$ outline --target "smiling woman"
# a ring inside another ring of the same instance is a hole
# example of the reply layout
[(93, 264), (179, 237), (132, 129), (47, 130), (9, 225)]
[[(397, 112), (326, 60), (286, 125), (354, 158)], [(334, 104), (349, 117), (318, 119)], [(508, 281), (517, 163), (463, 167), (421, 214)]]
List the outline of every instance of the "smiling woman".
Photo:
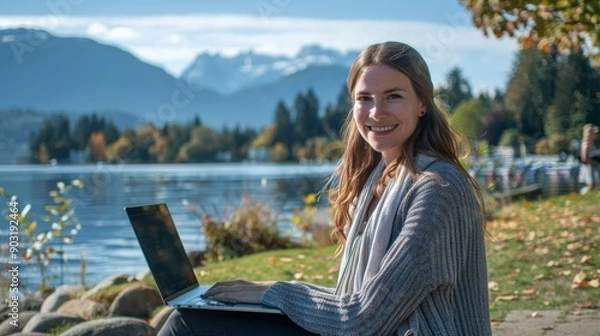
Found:
[(370, 46), (363, 50), (350, 69), (347, 84), (354, 106), (345, 126), (343, 157), (332, 178), (336, 182), (330, 191), (330, 199), (335, 208), (334, 231), (340, 242), (338, 252), (344, 251), (336, 288), (325, 288), (302, 282), (254, 282), (239, 280), (217, 283), (203, 295), (214, 300), (262, 304), (280, 309), (286, 316), (269, 314), (224, 312), (216, 313), (178, 309), (172, 314), (158, 335), (311, 335), (315, 333), (325, 335), (491, 335), (487, 288), (487, 271), (484, 240), (483, 202), (477, 184), (460, 164), (457, 151), (457, 141), (444, 114), (434, 103), (433, 87), (427, 65), (416, 50), (404, 43), (389, 42)]

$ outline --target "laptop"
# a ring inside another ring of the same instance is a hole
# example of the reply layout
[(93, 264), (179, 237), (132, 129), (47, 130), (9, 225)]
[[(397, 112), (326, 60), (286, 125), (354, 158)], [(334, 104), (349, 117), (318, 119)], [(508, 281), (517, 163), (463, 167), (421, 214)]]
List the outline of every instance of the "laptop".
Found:
[(124, 207), (145, 258), (164, 303), (169, 306), (181, 308), (188, 308), (218, 310), (267, 313), (284, 314), (279, 309), (260, 304), (254, 304), (234, 303), (203, 299), (201, 295), (211, 287), (199, 285), (191, 264), (166, 204), (163, 203)]

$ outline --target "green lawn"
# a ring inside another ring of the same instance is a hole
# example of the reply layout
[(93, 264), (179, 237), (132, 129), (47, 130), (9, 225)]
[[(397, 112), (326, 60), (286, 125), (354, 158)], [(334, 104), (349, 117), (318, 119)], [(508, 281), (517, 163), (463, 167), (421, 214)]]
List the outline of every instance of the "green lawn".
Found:
[(500, 320), (511, 310), (553, 310), (574, 311), (587, 308), (597, 308), (600, 303), (600, 247), (600, 192), (596, 190), (582, 196), (573, 194), (536, 202), (520, 201), (499, 211), (495, 220), (488, 223), (488, 263), (490, 287), (490, 306), (493, 319)]

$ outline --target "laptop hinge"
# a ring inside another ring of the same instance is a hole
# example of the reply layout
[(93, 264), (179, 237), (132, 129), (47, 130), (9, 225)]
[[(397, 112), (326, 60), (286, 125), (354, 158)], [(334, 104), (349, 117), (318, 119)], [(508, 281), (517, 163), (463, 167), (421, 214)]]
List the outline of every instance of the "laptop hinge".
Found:
[(167, 303), (171, 301), (175, 298), (178, 298), (183, 295), (199, 287), (199, 284), (195, 284), (179, 291), (178, 291), (171, 295), (167, 297), (165, 297), (165, 303)]

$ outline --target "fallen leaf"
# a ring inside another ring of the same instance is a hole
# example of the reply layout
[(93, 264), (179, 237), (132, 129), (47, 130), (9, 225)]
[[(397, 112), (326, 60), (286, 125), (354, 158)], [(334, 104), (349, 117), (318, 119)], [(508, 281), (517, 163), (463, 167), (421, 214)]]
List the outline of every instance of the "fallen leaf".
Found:
[(592, 259), (591, 256), (587, 255), (585, 255), (581, 258), (580, 263), (584, 264), (582, 263), (590, 263), (588, 262)]
[(598, 307), (597, 305), (591, 302), (586, 302), (579, 304), (578, 302), (577, 306), (583, 309), (597, 309)]
[(600, 280), (596, 279), (594, 279), (588, 282), (588, 286), (595, 288), (596, 288), (600, 287)]
[(525, 289), (521, 291), (521, 293), (529, 295), (530, 294), (532, 294), (536, 291), (533, 289)]
[(339, 271), (339, 267), (338, 266), (334, 266), (334, 267), (329, 268), (328, 272), (329, 274), (338, 272)]
[(301, 272), (296, 273), (294, 275), (294, 279), (297, 280), (301, 280), (304, 276), (305, 275)]
[(498, 283), (492, 281), (488, 283), (488, 289), (493, 291), (497, 291), (499, 290), (499, 286)]
[(507, 295), (503, 296), (500, 296), (496, 297), (496, 300), (503, 301), (515, 301), (518, 297), (515, 295)]
[(586, 280), (586, 276), (585, 272), (581, 271), (573, 278), (571, 289), (572, 288), (573, 289), (583, 287), (588, 283), (584, 280)]
[(279, 259), (281, 262), (285, 262), (288, 263), (293, 261), (293, 259), (288, 257), (283, 257)]
[(296, 258), (300, 259), (304, 259), (307, 257), (303, 254), (300, 254), (296, 256), (298, 257)]
[(538, 312), (532, 312), (530, 316), (532, 318), (536, 318), (538, 316)]
[(271, 256), (270, 258), (269, 256), (268, 263), (271, 265), (275, 265), (277, 263), (278, 259), (277, 257)]

